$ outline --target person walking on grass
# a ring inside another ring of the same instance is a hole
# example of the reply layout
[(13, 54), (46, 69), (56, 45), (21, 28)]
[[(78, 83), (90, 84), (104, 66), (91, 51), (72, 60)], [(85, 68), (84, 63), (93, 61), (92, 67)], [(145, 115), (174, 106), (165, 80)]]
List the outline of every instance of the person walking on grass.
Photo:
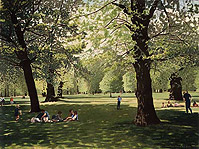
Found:
[(121, 109), (120, 108), (120, 106), (122, 98), (119, 96), (118, 95), (117, 102), (117, 110)]
[(186, 109), (186, 113), (188, 113), (188, 108), (192, 114), (192, 109), (190, 108), (191, 102), (191, 98), (192, 98), (190, 94), (189, 94), (187, 90), (184, 94), (183, 99), (184, 97)]

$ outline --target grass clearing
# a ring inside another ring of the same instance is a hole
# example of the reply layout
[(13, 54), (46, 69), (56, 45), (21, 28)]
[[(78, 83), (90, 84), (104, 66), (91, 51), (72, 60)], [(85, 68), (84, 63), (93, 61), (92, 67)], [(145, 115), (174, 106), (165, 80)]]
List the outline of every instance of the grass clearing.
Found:
[[(41, 107), (47, 110), (51, 115), (56, 114), (59, 110), (63, 112), (63, 116), (68, 115), (68, 110), (72, 108), (78, 111), (79, 121), (67, 123), (62, 122), (58, 123), (36, 123), (32, 124), (26, 120), (38, 114), (36, 113), (28, 114), (29, 108), (29, 99), (15, 99), (16, 102), (21, 105), (21, 109), (23, 110), (23, 114), (19, 122), (14, 122), (14, 105), (6, 105), (0, 108), (0, 147), (3, 148), (76, 148), (151, 148), (199, 148), (198, 138), (199, 136), (199, 118), (198, 116), (199, 108), (192, 108), (194, 113), (195, 114), (185, 114), (185, 107), (173, 108), (169, 108), (161, 109), (160, 107), (162, 102), (166, 102), (168, 93), (156, 93), (154, 96), (154, 103), (158, 116), (162, 122), (160, 125), (145, 127), (139, 127), (132, 124), (136, 113), (136, 106), (137, 106), (135, 97), (131, 94), (122, 94), (123, 99), (121, 107), (121, 110), (116, 110), (116, 98), (118, 94), (114, 94), (114, 98), (109, 98), (108, 95), (70, 95), (58, 102), (46, 103), (41, 103)], [(191, 93), (194, 100), (199, 101), (199, 93)], [(45, 99), (40, 98), (40, 102)]]

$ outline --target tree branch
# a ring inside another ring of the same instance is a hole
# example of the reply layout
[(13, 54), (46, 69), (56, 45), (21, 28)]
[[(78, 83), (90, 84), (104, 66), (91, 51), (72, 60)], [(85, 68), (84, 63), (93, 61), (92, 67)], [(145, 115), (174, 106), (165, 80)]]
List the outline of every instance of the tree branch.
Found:
[(10, 64), (14, 66), (16, 66), (20, 67), (20, 64), (16, 62), (11, 59), (10, 59), (3, 57), (0, 55), (0, 60), (4, 62), (8, 62)]
[(161, 0), (161, 5), (162, 5), (165, 13), (167, 17), (169, 26), (170, 28), (170, 19), (167, 11), (162, 1)]
[(111, 4), (116, 1), (118, 0), (114, 0), (114, 1), (108, 3), (102, 7), (97, 10), (90, 13), (77, 16), (70, 18), (69, 21), (74, 19), (77, 18), (91, 15), (96, 13), (100, 11), (106, 7), (107, 6)]
[(148, 19), (151, 19), (153, 16), (159, 2), (160, 1), (162, 0), (154, 0), (152, 7), (151, 7), (149, 12)]
[(127, 9), (125, 5), (124, 5), (112, 2), (112, 4), (122, 9), (125, 14), (130, 15), (132, 13), (129, 13), (128, 7)]
[(166, 31), (167, 28), (164, 28), (162, 31), (155, 35), (149, 38), (152, 39), (156, 37), (164, 35), (168, 35), (170, 33), (166, 33), (162, 34), (165, 30)]

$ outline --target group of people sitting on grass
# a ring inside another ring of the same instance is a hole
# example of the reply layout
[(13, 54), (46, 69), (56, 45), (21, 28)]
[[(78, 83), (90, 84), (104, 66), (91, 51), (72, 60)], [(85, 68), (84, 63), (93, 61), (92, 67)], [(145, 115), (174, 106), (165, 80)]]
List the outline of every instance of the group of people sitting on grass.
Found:
[(74, 121), (78, 120), (78, 116), (77, 111), (73, 111), (73, 109), (69, 110), (69, 116), (65, 118), (62, 118), (62, 112), (60, 111), (58, 111), (57, 115), (53, 115), (51, 120), (50, 117), (50, 116), (48, 112), (43, 109), (42, 108), (41, 113), (38, 114), (37, 117), (34, 117), (30, 120), (32, 123), (37, 122), (65, 122)]
[[(166, 105), (163, 101), (162, 104), (161, 108), (174, 107), (184, 107), (184, 105), (182, 105), (176, 102), (175, 103), (171, 103), (169, 100), (167, 104)], [(193, 107), (197, 107), (198, 105), (195, 100), (193, 103)]]
[(169, 100), (167, 104), (166, 105), (163, 101), (162, 104), (161, 108), (174, 107), (184, 107), (184, 105), (182, 105), (176, 102), (175, 103), (171, 103)]

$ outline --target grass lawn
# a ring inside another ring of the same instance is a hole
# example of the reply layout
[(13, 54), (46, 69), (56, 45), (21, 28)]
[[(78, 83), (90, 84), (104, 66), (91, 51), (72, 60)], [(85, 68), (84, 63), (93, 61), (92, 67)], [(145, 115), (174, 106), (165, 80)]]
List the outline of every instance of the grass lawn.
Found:
[[(134, 94), (122, 94), (123, 99), (121, 107), (121, 110), (116, 110), (116, 98), (118, 94), (114, 94), (114, 98), (109, 98), (108, 95), (71, 95), (66, 98), (61, 99), (61, 101), (48, 103), (41, 103), (41, 107), (47, 110), (51, 116), (57, 113), (58, 110), (62, 111), (64, 116), (66, 116), (71, 108), (78, 111), (79, 121), (67, 123), (63, 122), (57, 123), (33, 123), (27, 122), (27, 119), (37, 115), (37, 113), (28, 113), (30, 106), (29, 99), (22, 99), (18, 98), (14, 99), (21, 107), (23, 114), (18, 122), (14, 122), (14, 105), (6, 105), (0, 108), (0, 148), (78, 148), (141, 148), (151, 149), (158, 148), (199, 148), (199, 108), (192, 108), (194, 114), (185, 114), (185, 107), (173, 108), (167, 108), (161, 109), (160, 107), (162, 102), (167, 102), (168, 93), (156, 93), (154, 96), (154, 103), (159, 118), (161, 119), (162, 123), (158, 125), (146, 127), (140, 127), (133, 125), (133, 120), (136, 114), (137, 106), (136, 100)], [(192, 93), (193, 99), (199, 102), (199, 93)], [(45, 100), (41, 96), (40, 101)], [(10, 99), (6, 99), (7, 103)], [(182, 101), (181, 104), (185, 104)]]

